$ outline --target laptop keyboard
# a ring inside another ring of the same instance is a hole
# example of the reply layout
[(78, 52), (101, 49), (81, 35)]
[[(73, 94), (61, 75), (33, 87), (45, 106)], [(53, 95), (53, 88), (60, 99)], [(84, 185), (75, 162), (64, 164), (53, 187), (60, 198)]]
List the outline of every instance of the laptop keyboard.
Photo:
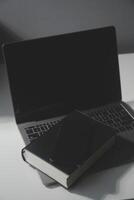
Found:
[(40, 136), (41, 136), (47, 133), (48, 131), (49, 130), (60, 121), (62, 120), (56, 120), (54, 121), (49, 122), (42, 124), (40, 124), (38, 125), (25, 128), (27, 134), (30, 141), (31, 141), (39, 137)]
[[(115, 105), (103, 107), (92, 111), (87, 111), (83, 113), (85, 113), (90, 117), (95, 120), (112, 127), (115, 128), (117, 133), (127, 131), (134, 129), (134, 120), (120, 104), (115, 104)], [(47, 131), (55, 125), (62, 120), (56, 120), (54, 121), (53, 121), (38, 125), (25, 128), (27, 134), (30, 141), (31, 141), (47, 133)]]
[(103, 109), (98, 109), (95, 111), (90, 111), (86, 112), (87, 115), (92, 118), (102, 123), (112, 127), (115, 128), (117, 133), (126, 131), (130, 131), (130, 130), (134, 129), (134, 120), (128, 113), (120, 104), (118, 104), (110, 106), (106, 107), (101, 108)]

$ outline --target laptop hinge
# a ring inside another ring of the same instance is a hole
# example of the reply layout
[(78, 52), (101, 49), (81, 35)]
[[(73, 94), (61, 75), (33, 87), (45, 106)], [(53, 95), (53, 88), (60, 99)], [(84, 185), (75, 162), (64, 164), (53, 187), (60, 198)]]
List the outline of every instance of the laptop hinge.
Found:
[[(46, 113), (46, 109), (43, 108), (45, 107), (41, 108), (37, 110), (29, 112), (23, 113), (25, 114), (20, 114), (16, 113), (15, 116), (16, 116), (16, 120), (17, 124), (22, 123), (37, 121), (43, 120), (55, 117), (64, 115), (69, 113), (74, 109), (72, 108), (64, 109), (64, 112), (63, 109), (60, 109), (50, 110), (50, 112), (47, 111)], [(107, 106), (109, 105), (121, 103), (121, 101), (117, 101), (119, 102), (113, 102), (109, 104), (107, 104), (90, 109), (93, 110), (98, 108), (101, 107), (108, 105)], [(86, 110), (89, 110), (88, 107)], [(84, 111), (86, 109), (82, 110)]]

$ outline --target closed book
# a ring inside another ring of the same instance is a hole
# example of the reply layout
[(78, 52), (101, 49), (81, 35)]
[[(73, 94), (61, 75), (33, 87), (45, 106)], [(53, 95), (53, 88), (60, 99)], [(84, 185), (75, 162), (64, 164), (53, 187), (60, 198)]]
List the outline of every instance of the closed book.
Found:
[(22, 156), (25, 161), (39, 170), (43, 172), (58, 182), (65, 187), (68, 188), (90, 167), (113, 145), (115, 141), (116, 133), (114, 129), (103, 124), (90, 118), (86, 115), (78, 111), (74, 111), (71, 113), (60, 122), (56, 125), (45, 135), (40, 137), (34, 141), (29, 144), (29, 145), (22, 149)]

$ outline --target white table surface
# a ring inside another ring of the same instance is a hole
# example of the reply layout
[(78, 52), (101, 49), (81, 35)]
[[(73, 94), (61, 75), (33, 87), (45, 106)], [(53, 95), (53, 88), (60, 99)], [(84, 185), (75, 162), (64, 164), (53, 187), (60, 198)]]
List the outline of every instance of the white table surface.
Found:
[[(69, 191), (60, 186), (49, 188), (45, 187), (42, 183), (37, 172), (21, 159), (21, 150), (24, 146), (24, 143), (19, 132), (15, 123), (9, 90), (7, 82), (7, 77), (5, 68), (1, 64), (0, 71), (0, 200), (60, 200), (84, 200), (88, 199), (99, 200), (116, 200), (130, 198), (134, 198), (134, 163), (129, 164), (119, 167), (111, 169), (92, 175), (86, 175)], [(124, 101), (131, 101), (132, 106), (134, 107), (134, 103), (132, 102), (134, 99), (134, 54), (123, 54), (119, 56), (120, 71), (121, 77), (122, 95)]]

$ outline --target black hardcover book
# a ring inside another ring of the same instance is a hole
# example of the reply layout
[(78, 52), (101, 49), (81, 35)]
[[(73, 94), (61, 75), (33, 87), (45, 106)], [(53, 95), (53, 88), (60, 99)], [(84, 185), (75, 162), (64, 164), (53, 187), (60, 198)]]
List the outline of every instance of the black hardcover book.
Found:
[(108, 150), (114, 143), (116, 134), (114, 129), (98, 122), (90, 118), (86, 115), (78, 111), (74, 111), (66, 117), (54, 127), (45, 135), (40, 137), (31, 143), (22, 150), (22, 155), (23, 159), (31, 165), (40, 170), (58, 182), (62, 185), (67, 188), (73, 183), (92, 165), (102, 156), (104, 152)]

